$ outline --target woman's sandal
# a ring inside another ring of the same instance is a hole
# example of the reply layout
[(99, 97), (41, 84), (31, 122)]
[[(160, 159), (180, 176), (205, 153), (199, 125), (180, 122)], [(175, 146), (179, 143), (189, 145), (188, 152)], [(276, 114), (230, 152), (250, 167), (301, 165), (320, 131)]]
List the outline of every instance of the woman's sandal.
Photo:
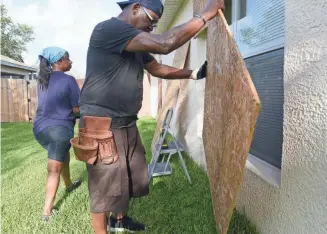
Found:
[(59, 214), (59, 211), (55, 209), (53, 209), (52, 208), (51, 213), (50, 215), (42, 215), (42, 221), (44, 222), (48, 222), (50, 218), (51, 217), (56, 215)]
[(72, 186), (70, 188), (66, 188), (66, 192), (70, 193), (71, 192), (73, 191), (81, 185), (81, 180), (79, 179), (77, 180), (73, 182), (72, 181)]

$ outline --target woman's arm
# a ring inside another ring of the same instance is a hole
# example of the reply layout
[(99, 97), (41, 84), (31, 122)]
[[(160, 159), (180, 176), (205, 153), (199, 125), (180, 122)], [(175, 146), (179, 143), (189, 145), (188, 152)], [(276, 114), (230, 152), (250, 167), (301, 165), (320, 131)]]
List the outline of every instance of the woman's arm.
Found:
[(69, 85), (69, 91), (70, 103), (73, 109), (73, 111), (74, 115), (78, 118), (80, 114), (79, 106), (80, 90), (80, 89), (75, 78), (71, 77), (70, 76)]

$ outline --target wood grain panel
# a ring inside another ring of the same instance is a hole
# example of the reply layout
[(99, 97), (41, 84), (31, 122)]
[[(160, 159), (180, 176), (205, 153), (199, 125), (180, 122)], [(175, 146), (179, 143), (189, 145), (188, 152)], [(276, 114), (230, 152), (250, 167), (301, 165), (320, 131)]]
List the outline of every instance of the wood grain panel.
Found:
[(206, 80), (206, 84), (204, 114), (204, 124), (203, 135), (210, 187), (218, 233), (225, 234), (227, 232), (239, 189), (242, 181), (246, 162), (260, 108), (260, 101), (250, 76), (240, 53), (222, 12), (219, 10), (219, 15), (210, 22), (208, 29), (207, 47), (208, 55), (208, 74)]

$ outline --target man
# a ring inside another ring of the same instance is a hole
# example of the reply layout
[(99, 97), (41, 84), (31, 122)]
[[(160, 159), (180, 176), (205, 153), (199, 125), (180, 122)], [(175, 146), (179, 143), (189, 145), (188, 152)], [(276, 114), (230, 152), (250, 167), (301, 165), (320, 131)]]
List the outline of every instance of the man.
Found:
[[(209, 0), (201, 14), (194, 16), (191, 20), (160, 35), (150, 33), (156, 25), (163, 13), (163, 6), (160, 0), (131, 0), (118, 3), (123, 12), (116, 18), (112, 18), (96, 25), (91, 36), (88, 50), (86, 80), (81, 92), (80, 103), (81, 121), (79, 127), (83, 127), (83, 116), (99, 116), (112, 118), (112, 128), (119, 156), (119, 160), (115, 163), (108, 165), (100, 163), (93, 165), (87, 165), (92, 217), (92, 222), (95, 233), (106, 233), (106, 225), (107, 221), (111, 231), (138, 231), (145, 230), (144, 225), (134, 221), (126, 215), (129, 199), (133, 197), (141, 197), (149, 194), (148, 175), (144, 149), (136, 125), (137, 115), (141, 107), (143, 95), (143, 70), (145, 69), (154, 76), (165, 79), (203, 79), (206, 74), (206, 62), (201, 68), (194, 71), (186, 69), (179, 69), (159, 64), (150, 53), (159, 54), (167, 54), (182, 46), (189, 40), (211, 19), (217, 15), (219, 9), (224, 7), (220, 0)], [(116, 217), (111, 217), (107, 220), (109, 212), (117, 213)]]

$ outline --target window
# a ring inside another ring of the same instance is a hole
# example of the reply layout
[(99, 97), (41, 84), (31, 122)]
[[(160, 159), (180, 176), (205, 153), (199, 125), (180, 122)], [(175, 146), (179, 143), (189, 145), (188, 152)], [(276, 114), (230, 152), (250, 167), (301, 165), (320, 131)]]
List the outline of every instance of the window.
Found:
[(262, 103), (260, 113), (258, 117), (254, 134), (251, 146), (250, 153), (277, 168), (281, 168), (282, 149), (283, 137), (283, 115), (284, 93), (283, 75), (284, 67), (283, 69), (284, 61), (284, 49), (279, 49), (245, 59), (245, 62)]
[(29, 73), (28, 77), (30, 81), (31, 80), (35, 80), (37, 75), (36, 73)]
[(261, 110), (258, 118), (254, 135), (250, 151), (250, 154), (276, 168), (280, 169), (281, 165), (283, 134), (283, 115), (284, 93), (283, 74), (284, 66), (284, 0), (226, 0), (224, 13), (227, 21), (232, 31), (240, 51), (243, 57), (257, 91), (262, 103)]
[(283, 48), (284, 44), (284, 0), (228, 0), (225, 2), (226, 8), (224, 12), (227, 21), (230, 26), (239, 47), (240, 51), (244, 58), (250, 57), (258, 54), (277, 49)]

